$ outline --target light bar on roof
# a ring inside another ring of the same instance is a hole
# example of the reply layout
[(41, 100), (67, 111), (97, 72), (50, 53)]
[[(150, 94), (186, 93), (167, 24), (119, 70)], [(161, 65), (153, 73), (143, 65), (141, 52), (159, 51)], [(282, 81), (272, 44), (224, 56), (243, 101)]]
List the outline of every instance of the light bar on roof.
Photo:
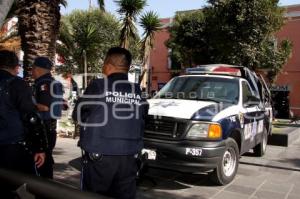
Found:
[(207, 65), (205, 66), (200, 66), (193, 68), (187, 68), (186, 70), (186, 74), (209, 74), (224, 75), (237, 76), (241, 76), (241, 72), (239, 68), (235, 68), (234, 66), (224, 65), (226, 66), (218, 65)]

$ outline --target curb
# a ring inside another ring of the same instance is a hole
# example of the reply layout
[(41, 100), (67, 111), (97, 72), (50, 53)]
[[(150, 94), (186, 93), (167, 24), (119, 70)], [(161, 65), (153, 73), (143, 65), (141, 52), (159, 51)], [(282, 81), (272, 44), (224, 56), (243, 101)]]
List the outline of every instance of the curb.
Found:
[(300, 137), (300, 129), (296, 127), (289, 127), (281, 133), (277, 133), (275, 134), (269, 135), (268, 140), (268, 145), (282, 146), (287, 147), (290, 145)]
[(264, 167), (268, 168), (277, 169), (293, 171), (300, 172), (300, 168), (289, 166), (283, 166), (283, 164), (273, 162), (263, 163), (258, 163), (260, 162), (255, 163), (244, 160), (241, 160), (240, 163), (241, 164), (253, 166)]

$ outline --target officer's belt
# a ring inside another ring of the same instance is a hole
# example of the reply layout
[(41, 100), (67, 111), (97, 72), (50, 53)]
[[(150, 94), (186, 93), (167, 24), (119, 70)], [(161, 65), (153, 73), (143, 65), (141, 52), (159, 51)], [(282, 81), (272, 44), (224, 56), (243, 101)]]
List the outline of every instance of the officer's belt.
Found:
[[(108, 156), (110, 155), (105, 155), (97, 153), (90, 153), (83, 150), (82, 151), (82, 157), (89, 160), (93, 161), (97, 161), (101, 160), (104, 156)], [(136, 155), (123, 155), (126, 156), (132, 156), (136, 158), (137, 158), (138, 154), (134, 154)]]

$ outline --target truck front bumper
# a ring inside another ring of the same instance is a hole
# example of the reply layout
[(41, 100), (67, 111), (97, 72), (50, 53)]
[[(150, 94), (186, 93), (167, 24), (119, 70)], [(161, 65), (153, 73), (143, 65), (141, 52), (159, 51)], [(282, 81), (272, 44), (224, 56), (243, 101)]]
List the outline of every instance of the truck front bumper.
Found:
[[(147, 160), (148, 166), (175, 170), (185, 172), (190, 172), (195, 173), (206, 172), (216, 168), (222, 159), (226, 146), (225, 141), (212, 142), (204, 141), (192, 141), (188, 140), (180, 141), (170, 141), (144, 138), (144, 149), (154, 150), (156, 153), (156, 160)], [(191, 148), (202, 152), (195, 155), (190, 154), (186, 152), (191, 150)]]

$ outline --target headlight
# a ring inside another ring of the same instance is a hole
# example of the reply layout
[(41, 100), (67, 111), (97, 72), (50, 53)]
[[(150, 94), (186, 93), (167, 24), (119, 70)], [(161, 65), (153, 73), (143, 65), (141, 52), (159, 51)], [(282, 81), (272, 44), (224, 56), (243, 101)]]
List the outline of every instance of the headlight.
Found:
[(187, 134), (187, 137), (190, 138), (201, 138), (216, 139), (220, 139), (222, 136), (222, 129), (220, 125), (218, 124), (194, 124), (190, 129)]
[(187, 137), (194, 138), (207, 138), (209, 128), (209, 124), (194, 124), (190, 129), (188, 132)]

